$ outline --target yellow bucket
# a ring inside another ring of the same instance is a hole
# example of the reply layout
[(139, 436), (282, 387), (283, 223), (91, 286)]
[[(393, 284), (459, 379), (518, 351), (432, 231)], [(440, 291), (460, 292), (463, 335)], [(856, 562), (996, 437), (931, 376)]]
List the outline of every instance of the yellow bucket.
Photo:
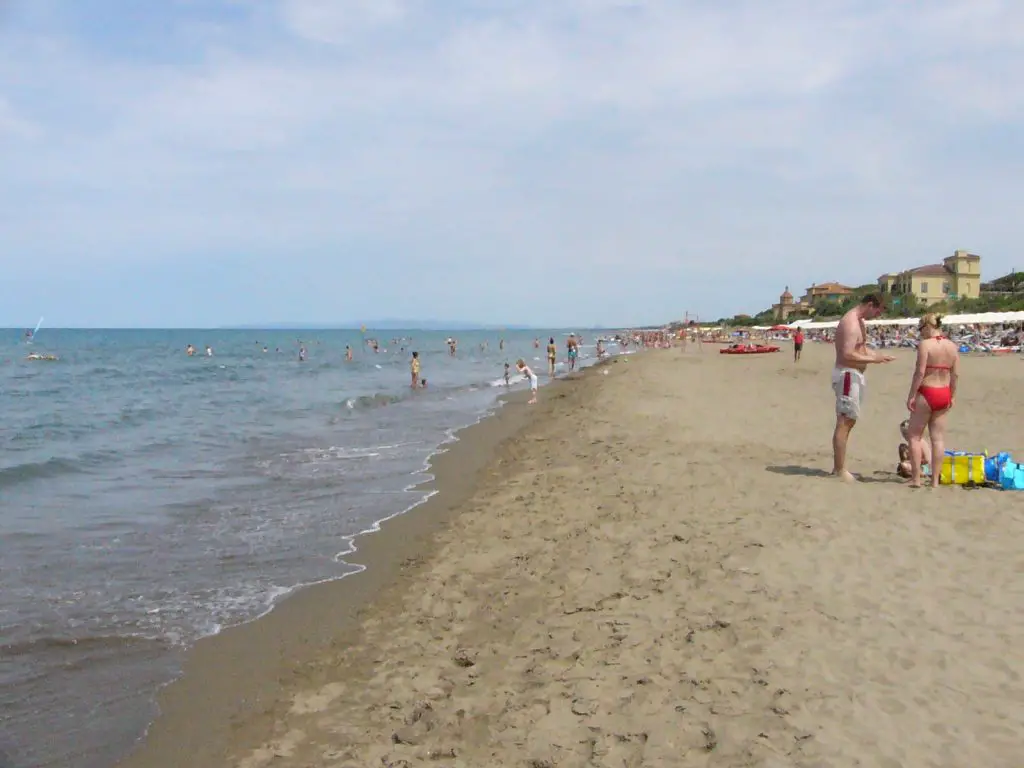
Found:
[(968, 455), (944, 456), (939, 479), (941, 484), (948, 485), (962, 485), (969, 482), (984, 483), (986, 479), (985, 474), (985, 455)]

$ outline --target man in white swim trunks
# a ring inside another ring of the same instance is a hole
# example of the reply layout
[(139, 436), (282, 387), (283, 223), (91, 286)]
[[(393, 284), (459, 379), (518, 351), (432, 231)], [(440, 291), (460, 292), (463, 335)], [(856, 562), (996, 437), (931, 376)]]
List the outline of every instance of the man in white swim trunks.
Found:
[(846, 468), (846, 454), (849, 435), (860, 416), (866, 385), (865, 372), (868, 364), (890, 363), (895, 357), (870, 351), (867, 347), (867, 333), (865, 321), (879, 317), (884, 310), (880, 297), (868, 293), (857, 306), (847, 312), (840, 321), (835, 336), (835, 365), (832, 375), (832, 386), (836, 399), (836, 423), (833, 435), (834, 468), (832, 474), (846, 482), (856, 479)]

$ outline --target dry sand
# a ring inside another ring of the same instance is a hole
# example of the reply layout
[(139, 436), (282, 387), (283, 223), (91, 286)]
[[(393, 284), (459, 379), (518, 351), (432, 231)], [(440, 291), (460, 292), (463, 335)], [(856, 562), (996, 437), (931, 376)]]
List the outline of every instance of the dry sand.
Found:
[[(553, 767), (724, 766), (1004, 767), (1024, 765), (1024, 494), (953, 488), (909, 491), (893, 473), (912, 356), (870, 371), (866, 411), (851, 440), (850, 465), (863, 481), (850, 486), (827, 478), (833, 403), (829, 387), (832, 348), (810, 344), (798, 366), (785, 354), (739, 358), (717, 355), (717, 347), (652, 352), (617, 361), (542, 394), (520, 433), (504, 441), (465, 502), (361, 612), (359, 625), (282, 674), (257, 716), (236, 715), (224, 754), (169, 748), (144, 750), (132, 765), (259, 768), (350, 768), (372, 766)], [(1019, 359), (966, 359), (957, 411), (951, 415), (950, 448), (1024, 451), (1018, 396), (1022, 371)], [(330, 604), (304, 608), (330, 615)]]

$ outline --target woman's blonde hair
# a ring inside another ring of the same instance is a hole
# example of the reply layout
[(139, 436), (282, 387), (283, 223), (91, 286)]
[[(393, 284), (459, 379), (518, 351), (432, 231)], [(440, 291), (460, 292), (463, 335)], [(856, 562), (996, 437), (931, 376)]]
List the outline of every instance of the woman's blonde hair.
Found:
[(931, 327), (937, 330), (941, 329), (942, 321), (942, 317), (935, 313), (928, 313), (922, 317), (919, 323), (919, 329), (922, 329), (926, 327)]
[(521, 358), (516, 361), (516, 366), (520, 368), (526, 367), (525, 366), (525, 361)]

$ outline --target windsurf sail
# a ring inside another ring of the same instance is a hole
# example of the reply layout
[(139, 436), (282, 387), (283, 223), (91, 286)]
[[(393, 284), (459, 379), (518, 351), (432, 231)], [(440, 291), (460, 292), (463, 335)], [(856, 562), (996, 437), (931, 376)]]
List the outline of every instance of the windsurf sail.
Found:
[(31, 344), (33, 339), (35, 338), (43, 322), (44, 318), (41, 316), (34, 330), (32, 331), (27, 331), (25, 335), (26, 337), (26, 343)]

